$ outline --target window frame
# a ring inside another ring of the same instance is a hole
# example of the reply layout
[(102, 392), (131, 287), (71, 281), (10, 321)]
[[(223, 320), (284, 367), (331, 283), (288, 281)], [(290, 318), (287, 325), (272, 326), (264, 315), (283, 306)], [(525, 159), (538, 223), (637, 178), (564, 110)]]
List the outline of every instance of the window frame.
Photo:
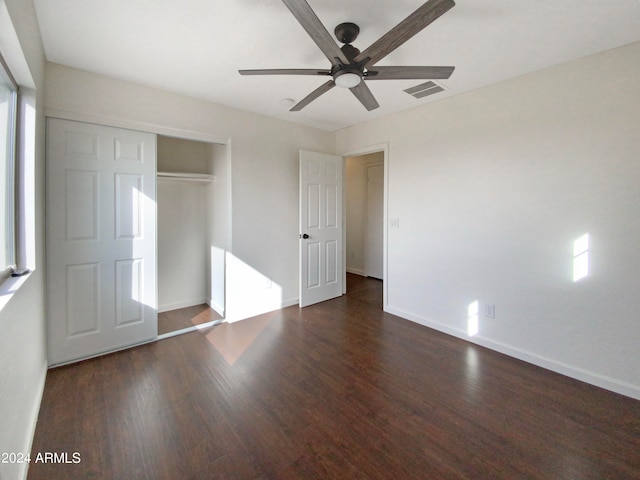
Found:
[(0, 73), (7, 82), (12, 93), (9, 107), (8, 136), (8, 143), (6, 151), (7, 156), (6, 161), (0, 167), (5, 170), (6, 179), (3, 192), (5, 205), (5, 238), (3, 239), (6, 258), (6, 264), (0, 272), (0, 283), (16, 272), (17, 264), (17, 214), (16, 210), (17, 204), (16, 196), (18, 189), (16, 173), (17, 163), (17, 149), (20, 134), (19, 125), (20, 88), (6, 62), (0, 52)]

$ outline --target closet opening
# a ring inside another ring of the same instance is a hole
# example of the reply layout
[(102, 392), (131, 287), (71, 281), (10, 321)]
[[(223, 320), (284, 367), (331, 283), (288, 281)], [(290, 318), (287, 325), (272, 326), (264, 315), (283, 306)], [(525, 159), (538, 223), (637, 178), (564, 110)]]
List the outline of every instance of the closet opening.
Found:
[(158, 339), (163, 338), (209, 326), (221, 321), (225, 314), (225, 253), (227, 246), (229, 213), (229, 175), (227, 145), (167, 136), (157, 135), (157, 236), (158, 286)]

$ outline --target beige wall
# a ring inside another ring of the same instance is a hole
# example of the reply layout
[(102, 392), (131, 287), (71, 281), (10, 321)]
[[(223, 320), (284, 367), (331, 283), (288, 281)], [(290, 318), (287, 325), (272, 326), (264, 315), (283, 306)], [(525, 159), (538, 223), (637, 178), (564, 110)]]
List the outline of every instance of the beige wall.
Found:
[[(389, 141), (389, 218), (399, 218), (399, 228), (388, 228), (388, 310), (393, 313), (581, 379), (640, 398), (640, 356), (638, 352), (640, 297), (639, 249), (640, 155), (640, 42), (390, 116), (336, 132), (338, 152), (346, 152)], [(591, 276), (579, 282), (572, 282), (573, 240), (588, 232), (591, 236)], [(469, 338), (467, 306), (474, 301), (495, 306), (495, 319), (481, 315), (478, 334)]]
[[(26, 253), (31, 267), (35, 263), (36, 269), (13, 294), (4, 291), (0, 298), (0, 407), (1, 424), (0, 433), (0, 452), (29, 452), (36, 421), (46, 373), (46, 351), (44, 297), (44, 200), (44, 117), (40, 108), (44, 103), (44, 56), (32, 3), (20, 0), (0, 0), (0, 45), (6, 57), (12, 56), (22, 49), (21, 60), (14, 58), (6, 58), (19, 84), (29, 87), (25, 92), (25, 96), (30, 97), (34, 86), (36, 90), (35, 102), (37, 109), (35, 140), (35, 150), (32, 154), (22, 151), (34, 160), (35, 180), (28, 185), (27, 197), (31, 198), (35, 186), (35, 217), (25, 226), (29, 236), (30, 250)], [(26, 476), (27, 464), (13, 464), (1, 463), (0, 468), (0, 479), (18, 479)], [(10, 53), (5, 51), (13, 35), (21, 45)]]

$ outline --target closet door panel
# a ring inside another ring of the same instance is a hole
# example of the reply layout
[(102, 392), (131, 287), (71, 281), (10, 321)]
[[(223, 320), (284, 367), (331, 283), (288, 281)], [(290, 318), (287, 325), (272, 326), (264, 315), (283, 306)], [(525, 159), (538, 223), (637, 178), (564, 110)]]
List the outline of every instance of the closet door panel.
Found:
[(81, 359), (150, 340), (157, 336), (156, 262), (156, 193), (155, 189), (156, 155), (155, 135), (147, 133), (56, 119), (47, 119), (47, 274), (49, 363), (53, 365)]

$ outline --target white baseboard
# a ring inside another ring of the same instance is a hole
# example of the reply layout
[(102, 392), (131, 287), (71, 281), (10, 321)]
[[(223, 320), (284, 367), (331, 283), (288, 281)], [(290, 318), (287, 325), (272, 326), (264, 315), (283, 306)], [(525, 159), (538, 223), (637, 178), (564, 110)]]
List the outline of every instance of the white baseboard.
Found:
[(206, 303), (219, 315), (224, 318), (225, 313), (224, 306), (219, 304), (211, 299), (207, 299)]
[[(48, 368), (45, 362), (37, 387), (36, 397), (30, 417), (28, 429), (29, 433), (27, 440), (27, 444), (22, 452), (31, 452), (35, 435), (36, 427), (43, 396)], [(29, 463), (23, 464), (20, 476), (23, 480), (27, 479)]]
[(349, 273), (355, 274), (361, 276), (365, 276), (364, 270), (348, 267), (346, 267), (346, 272)]
[(298, 298), (290, 298), (292, 299), (282, 300), (279, 305), (268, 307), (272, 309), (261, 312), (255, 312), (247, 316), (243, 315), (242, 316), (234, 315), (231, 313), (225, 317), (225, 322), (232, 323), (244, 320), (268, 313), (273, 312), (292, 306), (300, 304)]
[(290, 306), (297, 305), (299, 304), (299, 300), (296, 296), (296, 298), (285, 300), (282, 301), (280, 309), (281, 308), (285, 308)]
[(640, 386), (621, 381), (613, 378), (563, 363), (510, 345), (477, 335), (470, 338), (465, 331), (453, 328), (443, 324), (392, 306), (388, 306), (384, 311), (419, 324), (482, 346), (529, 363), (607, 390), (640, 400)]
[(196, 299), (186, 300), (178, 302), (169, 303), (158, 306), (158, 313), (194, 306), (198, 305), (207, 304), (209, 303), (206, 298), (198, 298)]

